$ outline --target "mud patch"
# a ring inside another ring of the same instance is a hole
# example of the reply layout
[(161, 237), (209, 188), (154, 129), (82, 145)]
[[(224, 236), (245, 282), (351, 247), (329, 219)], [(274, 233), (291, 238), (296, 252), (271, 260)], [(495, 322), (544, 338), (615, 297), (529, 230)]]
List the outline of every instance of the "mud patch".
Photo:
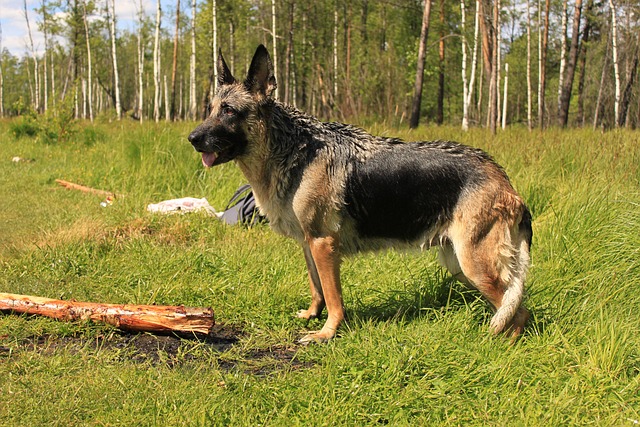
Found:
[(97, 357), (111, 358), (121, 362), (130, 361), (141, 364), (162, 365), (172, 368), (194, 364), (208, 364), (224, 372), (240, 372), (261, 376), (267, 376), (276, 372), (312, 367), (313, 363), (301, 361), (297, 358), (300, 346), (294, 345), (242, 350), (237, 344), (246, 334), (242, 327), (236, 325), (216, 324), (209, 335), (194, 337), (182, 337), (171, 335), (157, 335), (145, 333), (129, 333), (113, 330), (106, 334), (89, 338), (84, 335), (60, 336), (45, 335), (27, 338), (12, 346), (0, 346), (0, 359), (21, 352), (36, 352), (47, 355), (51, 355), (64, 352), (75, 354), (91, 354)]

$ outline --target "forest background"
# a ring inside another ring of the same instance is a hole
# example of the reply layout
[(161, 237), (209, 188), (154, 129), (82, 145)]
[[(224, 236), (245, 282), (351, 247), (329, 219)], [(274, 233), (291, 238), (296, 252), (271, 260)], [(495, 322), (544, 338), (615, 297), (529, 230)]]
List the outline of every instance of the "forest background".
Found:
[[(363, 122), (374, 120), (394, 124), (442, 123), (497, 128), (515, 124), (541, 128), (549, 126), (636, 127), (640, 124), (640, 87), (637, 76), (639, 63), (640, 5), (634, 0), (458, 0), (374, 0), (303, 2), (292, 0), (219, 0), (155, 3), (155, 14), (148, 14), (141, 0), (130, 0), (131, 5), (111, 0), (40, 0), (34, 9), (24, 2), (23, 19), (28, 20), (27, 55), (19, 56), (0, 46), (0, 112), (3, 116), (42, 115), (111, 120), (126, 117), (138, 120), (198, 120), (205, 116), (215, 83), (214, 54), (220, 47), (236, 77), (243, 78), (256, 45), (263, 42), (272, 53), (278, 82), (278, 99), (325, 119)], [(117, 9), (133, 5), (137, 11), (134, 28), (124, 29), (116, 24)], [(44, 46), (33, 43), (35, 33), (43, 36)]]

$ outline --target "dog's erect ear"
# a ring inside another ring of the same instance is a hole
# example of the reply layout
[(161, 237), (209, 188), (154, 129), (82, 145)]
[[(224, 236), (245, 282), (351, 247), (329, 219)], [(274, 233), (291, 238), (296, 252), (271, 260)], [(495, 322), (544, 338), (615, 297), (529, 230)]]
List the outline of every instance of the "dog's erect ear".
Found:
[(221, 86), (235, 83), (236, 81), (228, 67), (223, 57), (221, 48), (219, 51), (217, 62), (217, 73), (218, 71), (217, 82), (219, 87)]
[(263, 45), (259, 45), (253, 57), (245, 83), (246, 89), (255, 94), (260, 94), (266, 97), (270, 96), (277, 86), (272, 63), (270, 56), (267, 50)]

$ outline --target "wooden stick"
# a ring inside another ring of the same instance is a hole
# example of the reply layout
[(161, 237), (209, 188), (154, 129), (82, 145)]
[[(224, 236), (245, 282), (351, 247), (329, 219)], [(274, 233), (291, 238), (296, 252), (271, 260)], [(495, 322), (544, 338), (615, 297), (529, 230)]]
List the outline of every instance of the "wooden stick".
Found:
[[(115, 193), (103, 190), (93, 188), (74, 183), (59, 179), (54, 180), (60, 185), (66, 188), (81, 191), (86, 193), (90, 193), (95, 194), (106, 196), (116, 197)], [(122, 196), (117, 196), (120, 197)]]
[(82, 320), (90, 320), (103, 322), (124, 330), (156, 332), (175, 332), (208, 334), (214, 324), (214, 317), (212, 308), (199, 308), (180, 306), (130, 305), (107, 304), (58, 300), (40, 297), (5, 293), (0, 293), (0, 311), (9, 311), (19, 313), (36, 314), (67, 321)]

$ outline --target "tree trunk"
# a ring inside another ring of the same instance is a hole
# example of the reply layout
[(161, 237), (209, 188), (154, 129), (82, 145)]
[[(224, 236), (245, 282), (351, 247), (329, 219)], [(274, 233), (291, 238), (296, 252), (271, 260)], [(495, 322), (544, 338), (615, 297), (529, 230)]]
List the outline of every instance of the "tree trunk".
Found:
[(208, 334), (214, 325), (214, 315), (211, 308), (200, 308), (180, 306), (137, 305), (125, 304), (127, 305), (57, 300), (48, 298), (5, 293), (0, 293), (0, 311), (8, 311), (18, 313), (35, 314), (65, 321), (89, 320), (103, 322), (124, 330), (154, 332), (158, 333), (175, 332)]
[(176, 7), (176, 20), (174, 40), (173, 55), (172, 65), (171, 84), (171, 95), (170, 116), (170, 120), (176, 120), (176, 85), (177, 63), (178, 50), (179, 32), (180, 4), (180, 0), (177, 0)]
[(333, 89), (332, 94), (333, 100), (332, 104), (337, 107), (338, 97), (338, 37), (338, 13), (337, 0), (334, 0), (334, 15), (333, 38)]
[(571, 95), (579, 49), (580, 22), (581, 18), (582, 0), (576, 0), (573, 24), (572, 36), (568, 62), (566, 70), (566, 74), (562, 88), (561, 99), (561, 103), (559, 113), (559, 125), (562, 127), (566, 127), (568, 123), (568, 119)]
[(445, 28), (445, 13), (444, 0), (440, 0), (440, 15), (439, 13), (440, 22), (439, 57), (439, 79), (437, 103), (436, 123), (442, 126), (444, 119), (444, 103), (445, 81)]
[(614, 122), (616, 127), (618, 126), (619, 110), (621, 90), (619, 68), (617, 46), (617, 33), (616, 10), (612, 0), (609, 0), (609, 3), (611, 15), (612, 46), (612, 54), (614, 70), (615, 82)]
[(153, 67), (154, 85), (154, 120), (159, 123), (160, 117), (161, 88), (160, 83), (160, 67), (161, 63), (160, 52), (160, 36), (161, 14), (161, 5), (160, 0), (157, 0), (156, 19), (153, 56), (153, 61), (154, 69)]
[(586, 66), (586, 58), (592, 23), (592, 18), (593, 0), (589, 0), (585, 13), (585, 25), (583, 32), (582, 41), (580, 45), (579, 63), (578, 66), (580, 70), (579, 76), (578, 87), (577, 117), (576, 121), (579, 126), (584, 126), (585, 119), (584, 110), (584, 89)]
[(109, 22), (111, 42), (111, 48), (114, 77), (114, 86), (115, 106), (117, 119), (120, 120), (122, 116), (122, 111), (119, 86), (119, 74), (117, 58), (116, 43), (116, 39), (115, 22), (116, 18), (115, 9), (115, 0), (111, 0), (111, 11), (110, 9), (109, 3), (107, 3), (107, 18)]
[(412, 106), (409, 126), (413, 129), (417, 127), (419, 123), (423, 86), (426, 51), (426, 43), (428, 36), (429, 25), (431, 6), (431, 0), (425, 0), (423, 14), (421, 30), (418, 53), (417, 67)]
[(32, 99), (32, 103), (36, 111), (40, 113), (40, 86), (38, 68), (38, 59), (36, 53), (29, 21), (28, 15), (27, 4), (26, 0), (24, 0), (24, 14), (27, 26), (28, 31), (29, 43), (30, 50), (34, 64), (34, 86), (35, 90), (34, 99)]
[(189, 118), (192, 120), (196, 120), (197, 103), (196, 90), (196, 0), (192, 0), (191, 5), (192, 12), (191, 29), (191, 46), (189, 82)]
[(638, 56), (638, 52), (637, 47), (631, 64), (628, 78), (622, 96), (619, 114), (619, 117), (617, 118), (618, 126), (621, 127), (625, 126), (627, 123), (628, 113), (628, 109), (630, 104), (632, 91), (635, 80), (639, 60)]
[(531, 23), (530, 8), (530, 4), (529, 0), (527, 0), (526, 6), (527, 10), (527, 77), (527, 121), (528, 129), (531, 131), (533, 127), (532, 114), (532, 91), (531, 68)]
[(139, 25), (137, 38), (138, 56), (137, 60), (138, 62), (138, 109), (137, 113), (139, 122), (142, 123), (144, 115), (144, 110), (143, 106), (144, 102), (143, 92), (144, 94), (143, 85), (144, 61), (143, 25), (144, 27), (144, 11), (142, 3), (142, 0), (140, 0), (138, 12), (138, 25)]
[[(272, 3), (272, 30), (273, 52), (273, 63), (274, 75), (276, 79), (276, 82), (278, 82), (279, 77), (278, 72), (278, 63), (277, 44), (276, 21), (276, 7), (275, 0), (272, 0), (271, 5)], [(278, 86), (277, 83), (273, 94), (273, 98), (278, 100)]]
[(467, 58), (466, 27), (465, 28), (466, 21), (466, 14), (464, 0), (460, 0), (461, 12), (461, 34), (462, 68), (463, 98), (463, 108), (462, 129), (466, 131), (468, 128), (468, 97), (467, 66)]
[(85, 31), (86, 44), (87, 52), (87, 92), (89, 116), (91, 123), (94, 117), (92, 103), (93, 105), (92, 86), (92, 61), (90, 41), (88, 25), (87, 21), (86, 0), (83, 0), (83, 19)]
[(293, 44), (294, 22), (294, 12), (295, 2), (292, 0), (289, 3), (289, 27), (287, 33), (287, 42), (285, 58), (285, 84), (284, 103), (289, 105), (291, 97), (291, 66), (293, 54)]
[(599, 122), (600, 117), (601, 105), (603, 90), (605, 82), (608, 77), (609, 66), (608, 62), (609, 56), (609, 48), (610, 46), (609, 39), (608, 37), (603, 63), (603, 69), (600, 82), (596, 104), (594, 112), (593, 127), (594, 131), (597, 127)]
[(502, 121), (501, 126), (503, 130), (506, 128), (507, 107), (508, 105), (507, 99), (508, 93), (508, 86), (509, 68), (509, 64), (505, 62), (505, 70), (504, 89), (502, 107), (502, 118), (501, 116)]
[(4, 104), (4, 79), (3, 70), (4, 66), (3, 61), (3, 57), (1, 53), (3, 51), (2, 42), (2, 27), (0, 23), (0, 118), (3, 118), (5, 113)]
[[(49, 49), (48, 30), (48, 22), (46, 6), (44, 0), (41, 0), (41, 6), (43, 19), (42, 28), (44, 40), (44, 48), (45, 50), (43, 56), (43, 80), (44, 85), (43, 92), (44, 99), (43, 106), (43, 111), (46, 112), (48, 107), (48, 69), (47, 54)], [(53, 64), (50, 65), (53, 67)]]
[(168, 84), (167, 79), (167, 75), (163, 73), (164, 95), (164, 101), (165, 117), (165, 121), (168, 121), (167, 122), (171, 120), (170, 109), (170, 98)]
[(560, 116), (560, 112), (562, 108), (562, 101), (563, 83), (565, 71), (566, 61), (566, 54), (567, 22), (567, 6), (568, 0), (563, 0), (563, 6), (561, 20), (561, 43), (560, 64), (558, 84), (558, 90), (557, 105), (558, 115)]
[(497, 129), (498, 121), (498, 115), (499, 103), (498, 99), (499, 93), (499, 83), (498, 78), (499, 72), (498, 63), (499, 65), (498, 32), (498, 28), (500, 24), (499, 15), (499, 0), (495, 0), (493, 4), (493, 19), (491, 24), (492, 28), (492, 52), (493, 54), (490, 79), (489, 92), (488, 117), (487, 115), (488, 126), (492, 133), (495, 134)]
[[(538, 122), (540, 129), (544, 128), (545, 99), (546, 85), (546, 62), (549, 28), (550, 0), (545, 0), (545, 18), (544, 31), (540, 40), (539, 41), (539, 71), (538, 94)], [(539, 0), (538, 4), (539, 6), (539, 17), (538, 21), (539, 29), (539, 36), (542, 28), (541, 26), (540, 17), (542, 13)]]

